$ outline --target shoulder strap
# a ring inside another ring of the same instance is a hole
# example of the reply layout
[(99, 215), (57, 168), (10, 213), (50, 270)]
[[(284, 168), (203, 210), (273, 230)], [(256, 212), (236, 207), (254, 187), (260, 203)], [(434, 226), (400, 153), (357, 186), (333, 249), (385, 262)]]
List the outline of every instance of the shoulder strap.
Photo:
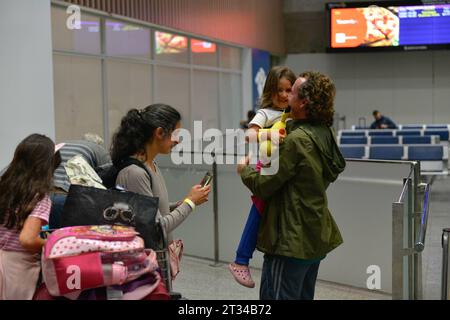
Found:
[(150, 187), (153, 191), (152, 184), (152, 176), (145, 164), (138, 160), (131, 157), (125, 160), (124, 160), (120, 168), (119, 167), (119, 171), (126, 167), (127, 167), (134, 164), (143, 169), (144, 169), (149, 177), (150, 181)]

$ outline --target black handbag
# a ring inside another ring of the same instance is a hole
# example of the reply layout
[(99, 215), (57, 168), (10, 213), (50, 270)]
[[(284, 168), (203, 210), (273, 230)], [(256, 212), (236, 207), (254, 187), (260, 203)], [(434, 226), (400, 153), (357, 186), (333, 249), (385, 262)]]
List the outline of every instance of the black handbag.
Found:
[(82, 225), (92, 225), (115, 224), (133, 226), (143, 239), (147, 248), (157, 249), (161, 247), (161, 238), (162, 232), (159, 226), (156, 222), (159, 200), (157, 197), (151, 197), (127, 191), (123, 191), (107, 189), (106, 190), (78, 185), (71, 185), (61, 215), (61, 221), (62, 227)]

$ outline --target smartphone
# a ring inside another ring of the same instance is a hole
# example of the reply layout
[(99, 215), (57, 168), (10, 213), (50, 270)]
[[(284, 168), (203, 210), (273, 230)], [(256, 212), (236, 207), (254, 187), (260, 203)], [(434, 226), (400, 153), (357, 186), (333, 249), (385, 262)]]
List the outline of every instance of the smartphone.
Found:
[(201, 187), (203, 187), (208, 186), (211, 182), (213, 178), (213, 175), (208, 170), (200, 183)]

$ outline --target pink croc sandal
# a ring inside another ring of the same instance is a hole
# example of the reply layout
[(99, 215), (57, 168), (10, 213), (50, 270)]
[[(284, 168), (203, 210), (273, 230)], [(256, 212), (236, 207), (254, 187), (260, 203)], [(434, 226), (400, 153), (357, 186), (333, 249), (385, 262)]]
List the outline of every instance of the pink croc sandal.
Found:
[(252, 279), (250, 272), (249, 267), (245, 265), (238, 265), (234, 263), (230, 263), (228, 266), (230, 271), (237, 282), (242, 285), (249, 288), (253, 288), (255, 287), (255, 283)]

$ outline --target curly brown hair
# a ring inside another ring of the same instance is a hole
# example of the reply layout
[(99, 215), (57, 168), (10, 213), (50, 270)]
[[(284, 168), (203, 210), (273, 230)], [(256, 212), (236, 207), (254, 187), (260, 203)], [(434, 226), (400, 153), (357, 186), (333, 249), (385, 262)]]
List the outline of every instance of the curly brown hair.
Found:
[(299, 99), (306, 99), (307, 103), (305, 106), (308, 118), (309, 121), (314, 124), (322, 124), (330, 127), (333, 125), (334, 107), (334, 102), (336, 91), (333, 81), (326, 75), (313, 71), (308, 71), (300, 74), (299, 77), (303, 77), (307, 80), (299, 87), (298, 94)]

